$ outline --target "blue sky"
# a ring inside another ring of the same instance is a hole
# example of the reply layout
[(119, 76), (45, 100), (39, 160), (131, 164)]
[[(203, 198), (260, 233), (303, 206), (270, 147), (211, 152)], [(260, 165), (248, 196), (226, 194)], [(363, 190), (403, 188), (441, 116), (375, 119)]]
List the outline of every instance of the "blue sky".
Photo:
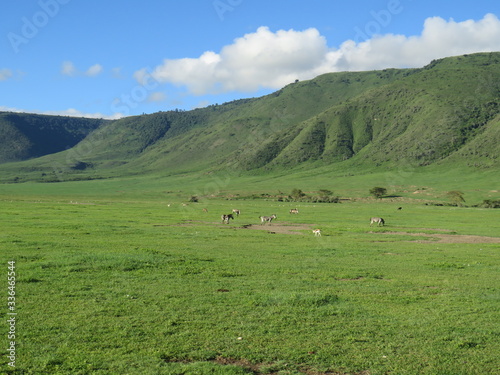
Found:
[(328, 72), (413, 67), (423, 66), (436, 58), (483, 51), (500, 51), (500, 3), (490, 0), (458, 1), (400, 0), (354, 0), (350, 1), (316, 0), (301, 1), (289, 0), (130, 0), (114, 1), (92, 0), (5, 0), (0, 4), (0, 110), (111, 118), (175, 109), (189, 109), (241, 98), (260, 96), (276, 90), (296, 79), (304, 80)]

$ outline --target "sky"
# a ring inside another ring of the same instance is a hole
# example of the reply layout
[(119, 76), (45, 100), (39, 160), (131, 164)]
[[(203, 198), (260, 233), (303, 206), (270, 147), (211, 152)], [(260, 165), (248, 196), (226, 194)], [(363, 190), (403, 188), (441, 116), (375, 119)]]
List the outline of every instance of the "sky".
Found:
[(302, 0), (108, 0), (3, 0), (0, 4), (0, 111), (11, 111), (114, 119), (120, 117), (178, 109), (187, 110), (270, 93), (296, 80), (306, 80), (330, 72), (422, 67), (434, 59), (476, 52), (500, 51), (500, 3), (492, 0), (458, 1), (438, 0)]

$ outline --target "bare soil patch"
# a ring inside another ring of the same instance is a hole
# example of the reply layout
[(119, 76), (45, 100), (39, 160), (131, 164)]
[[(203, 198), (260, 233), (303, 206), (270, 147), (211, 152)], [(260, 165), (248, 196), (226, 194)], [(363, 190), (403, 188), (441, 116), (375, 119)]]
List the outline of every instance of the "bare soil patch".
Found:
[(424, 237), (428, 237), (432, 239), (426, 240), (420, 240), (412, 241), (410, 242), (425, 243), (500, 243), (500, 237), (492, 237), (473, 235), (465, 235), (451, 234), (441, 233), (437, 234), (419, 233), (397, 232), (370, 232), (380, 234), (403, 235)]
[[(284, 365), (276, 366), (271, 363), (259, 363), (255, 364), (245, 359), (237, 359), (239, 360), (219, 356), (214, 360), (211, 361), (220, 365), (228, 365), (237, 366), (245, 369), (251, 373), (256, 375), (265, 374), (270, 375), (274, 375), (283, 372), (279, 370), (284, 367), (288, 367), (288, 365)], [(295, 370), (300, 373), (308, 375), (348, 375), (344, 373), (327, 371), (328, 372), (319, 372), (310, 368), (296, 368)], [(364, 371), (353, 375), (369, 375), (369, 371)], [(310, 352), (307, 354), (315, 354), (314, 352)], [(296, 366), (290, 366), (292, 368)]]
[[(305, 233), (299, 231), (310, 231), (314, 229), (314, 225), (310, 224), (295, 224), (287, 222), (274, 222), (266, 224), (244, 224), (244, 225), (235, 227), (231, 225), (224, 224), (206, 221), (187, 220), (183, 223), (167, 224), (153, 223), (152, 225), (155, 227), (166, 227), (170, 226), (179, 227), (190, 227), (196, 224), (201, 224), (212, 225), (216, 224), (224, 228), (246, 229), (259, 230), (264, 230), (270, 232), (268, 233), (277, 234), (305, 235)], [(233, 224), (232, 220), (229, 224)]]
[(309, 230), (313, 230), (313, 225), (309, 224), (293, 224), (282, 222), (278, 223), (273, 223), (261, 225), (262, 224), (248, 224), (240, 227), (246, 229), (261, 230), (265, 230), (271, 233), (276, 234), (276, 233), (281, 234), (304, 235), (305, 233), (299, 231)]

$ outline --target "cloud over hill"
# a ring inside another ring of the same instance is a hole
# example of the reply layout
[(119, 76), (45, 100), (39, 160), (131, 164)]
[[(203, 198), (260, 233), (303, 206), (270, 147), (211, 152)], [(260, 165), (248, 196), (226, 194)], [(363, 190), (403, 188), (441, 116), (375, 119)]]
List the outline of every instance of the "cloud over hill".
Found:
[(394, 35), (396, 34), (376, 35), (364, 41), (347, 40), (337, 48), (328, 46), (326, 38), (314, 27), (302, 31), (286, 30), (271, 31), (268, 27), (260, 27), (254, 33), (250, 33), (234, 40), (232, 44), (224, 46), (219, 53), (207, 51), (197, 58), (167, 59), (150, 71), (145, 68), (135, 72), (134, 76), (140, 84), (151, 75), (156, 81), (186, 87), (190, 93), (197, 95), (235, 91), (253, 92), (260, 88), (277, 89), (297, 79), (309, 79), (327, 72), (372, 70), (390, 68), (420, 67), (435, 59), (447, 56), (479, 52), (500, 51), (500, 21), (494, 14), (488, 14), (482, 19), (457, 22), (436, 17), (429, 18), (425, 21), (421, 35), (416, 36)]

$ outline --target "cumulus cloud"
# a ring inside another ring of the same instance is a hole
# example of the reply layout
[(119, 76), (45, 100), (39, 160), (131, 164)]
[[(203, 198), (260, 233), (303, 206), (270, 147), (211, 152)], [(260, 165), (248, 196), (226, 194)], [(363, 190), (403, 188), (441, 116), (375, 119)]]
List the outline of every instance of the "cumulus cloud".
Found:
[(421, 35), (411, 36), (390, 34), (374, 36), (370, 39), (359, 42), (352, 40), (346, 41), (336, 48), (329, 47), (326, 40), (317, 29), (311, 28), (303, 31), (287, 30), (271, 31), (266, 27), (260, 27), (257, 31), (236, 39), (232, 44), (223, 47), (219, 53), (207, 51), (197, 58), (165, 59), (162, 64), (151, 70), (144, 68), (136, 72), (133, 77), (142, 85), (145, 77), (150, 76), (158, 82), (187, 87), (189, 92), (198, 95), (236, 91), (251, 92), (262, 88), (277, 89), (297, 79), (309, 79), (323, 73), (342, 71), (357, 71), (390, 68), (420, 67), (437, 58), (470, 53), (500, 50), (500, 21), (494, 14), (489, 14), (479, 21), (469, 20), (461, 22), (434, 17), (426, 19)]
[(95, 64), (89, 67), (86, 71), (82, 72), (79, 71), (76, 67), (73, 62), (69, 61), (64, 61), (61, 66), (61, 68), (60, 73), (65, 76), (69, 76), (71, 77), (79, 75), (84, 75), (89, 77), (93, 77), (98, 75), (103, 71), (103, 67), (99, 64)]

